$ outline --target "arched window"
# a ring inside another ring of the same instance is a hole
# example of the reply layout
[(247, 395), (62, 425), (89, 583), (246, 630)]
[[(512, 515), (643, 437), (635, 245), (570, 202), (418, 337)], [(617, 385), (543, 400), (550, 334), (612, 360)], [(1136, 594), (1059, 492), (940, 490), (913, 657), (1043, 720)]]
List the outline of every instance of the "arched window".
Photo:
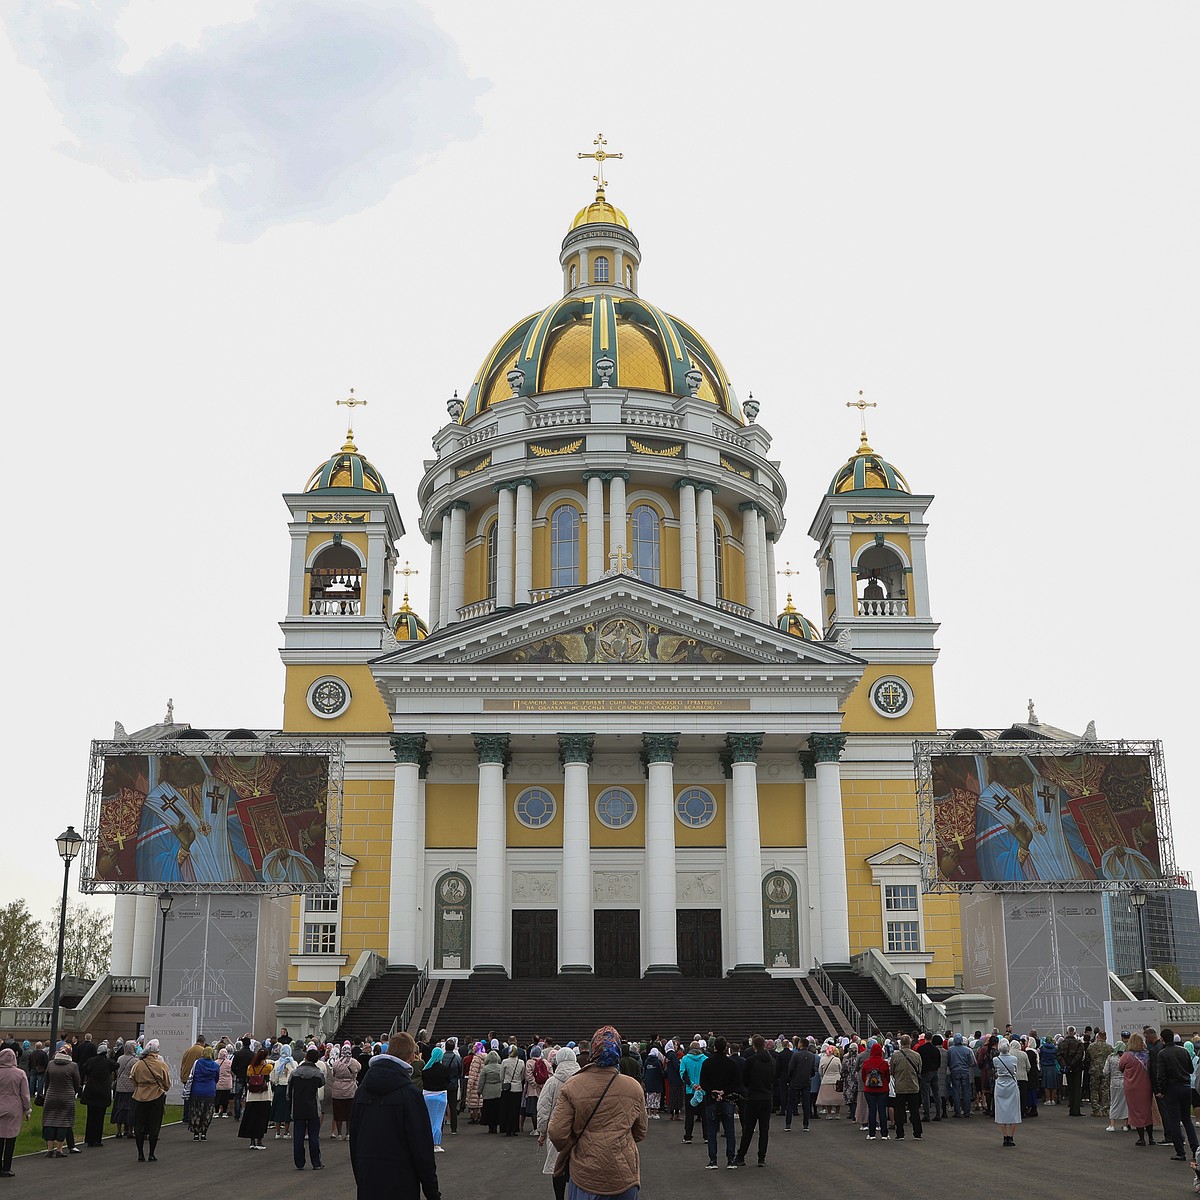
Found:
[(550, 584), (551, 588), (579, 586), (579, 512), (572, 505), (564, 504), (555, 509), (550, 519), (551, 543), (551, 577)]
[(605, 283), (609, 282), (609, 260), (604, 256), (599, 256), (594, 260), (593, 275), (595, 283)]
[(578, 267), (576, 264), (572, 264), (569, 274), (569, 286), (573, 291), (578, 285)]
[(660, 584), (660, 526), (658, 513), (648, 505), (638, 505), (631, 514), (632, 537), (632, 563), (635, 574), (643, 580), (656, 585)]
[(488, 526), (486, 545), (486, 597), (493, 600), (497, 594), (497, 567), (498, 545), (498, 521), (494, 521)]
[(632, 266), (627, 264), (625, 267), (625, 285), (627, 289), (632, 290), (633, 286), (633, 271)]
[(718, 598), (724, 598), (723, 565), (723, 537), (719, 527), (714, 527), (714, 556), (715, 572), (716, 594)]
[(346, 545), (336, 544), (322, 550), (315, 560), (310, 570), (310, 590), (309, 613), (314, 616), (339, 615), (361, 615), (363, 569), (355, 552)]

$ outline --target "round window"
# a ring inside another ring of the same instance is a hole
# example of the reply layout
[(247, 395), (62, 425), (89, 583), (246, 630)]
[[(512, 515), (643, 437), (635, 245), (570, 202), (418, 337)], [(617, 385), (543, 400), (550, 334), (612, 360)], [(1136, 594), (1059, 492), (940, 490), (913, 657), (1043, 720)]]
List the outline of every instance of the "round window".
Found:
[(515, 812), (520, 823), (529, 828), (535, 829), (544, 827), (555, 818), (557, 807), (554, 797), (545, 789), (534, 787), (521, 792), (515, 802)]
[(635, 818), (637, 811), (637, 802), (630, 792), (620, 786), (607, 789), (600, 794), (595, 803), (595, 811), (600, 822), (608, 828), (619, 829), (628, 826)]
[(913, 694), (909, 684), (904, 679), (893, 676), (886, 676), (879, 679), (873, 684), (869, 693), (869, 699), (872, 706), (880, 715), (889, 718), (896, 718), (906, 715), (913, 703)]
[(700, 828), (712, 822), (716, 813), (716, 802), (711, 793), (701, 787), (694, 787), (683, 790), (676, 798), (676, 815), (678, 820), (687, 827)]
[(351, 695), (348, 685), (342, 680), (336, 677), (322, 677), (313, 682), (307, 693), (307, 703), (313, 713), (322, 718), (331, 719), (342, 715), (350, 705)]

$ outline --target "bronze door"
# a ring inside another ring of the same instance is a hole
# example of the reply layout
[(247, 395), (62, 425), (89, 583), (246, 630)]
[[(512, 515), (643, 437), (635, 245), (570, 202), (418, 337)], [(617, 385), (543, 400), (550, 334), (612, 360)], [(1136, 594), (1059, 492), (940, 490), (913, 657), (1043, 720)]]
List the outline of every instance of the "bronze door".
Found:
[(512, 914), (512, 978), (553, 978), (558, 974), (558, 913), (552, 910), (523, 910), (513, 909)]
[(594, 912), (594, 950), (595, 974), (600, 977), (613, 978), (639, 978), (641, 971), (640, 938), (640, 911), (635, 909), (601, 909)]
[(679, 969), (686, 978), (720, 978), (722, 973), (721, 914), (720, 909), (678, 909), (677, 914), (677, 952)]

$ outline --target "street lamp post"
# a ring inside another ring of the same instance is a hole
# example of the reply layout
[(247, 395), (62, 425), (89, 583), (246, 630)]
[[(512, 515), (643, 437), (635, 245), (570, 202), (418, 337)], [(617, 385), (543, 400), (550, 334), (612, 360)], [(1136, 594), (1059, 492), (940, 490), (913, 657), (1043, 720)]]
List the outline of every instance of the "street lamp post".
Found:
[(1140, 887), (1135, 887), (1130, 894), (1130, 901), (1137, 915), (1141, 961), (1142, 983), (1142, 1000), (1150, 999), (1150, 992), (1148, 982), (1148, 973), (1143, 911), (1148, 897), (1147, 892)]
[(162, 1000), (163, 972), (165, 952), (165, 942), (166, 918), (173, 905), (173, 895), (168, 891), (164, 891), (158, 895), (158, 906), (161, 916), (161, 924), (158, 969), (157, 973), (156, 1004), (161, 1006)]
[(52, 1004), (49, 1054), (52, 1059), (55, 1053), (58, 1035), (59, 1008), (64, 961), (65, 937), (70, 865), (79, 852), (83, 840), (71, 824), (66, 830), (56, 838), (57, 851), (64, 862), (64, 873), (55, 976)]

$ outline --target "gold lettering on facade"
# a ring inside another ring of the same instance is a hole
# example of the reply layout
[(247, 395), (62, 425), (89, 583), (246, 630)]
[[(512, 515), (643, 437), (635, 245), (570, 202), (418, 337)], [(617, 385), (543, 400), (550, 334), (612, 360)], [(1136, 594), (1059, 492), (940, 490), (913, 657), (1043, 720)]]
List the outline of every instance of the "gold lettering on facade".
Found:
[(555, 700), (531, 698), (527, 699), (489, 699), (484, 701), (484, 712), (511, 712), (518, 711), (537, 712), (560, 711), (587, 712), (694, 711), (742, 712), (751, 710), (749, 700), (729, 700), (700, 698), (666, 699), (661, 700), (632, 698), (575, 699)]

